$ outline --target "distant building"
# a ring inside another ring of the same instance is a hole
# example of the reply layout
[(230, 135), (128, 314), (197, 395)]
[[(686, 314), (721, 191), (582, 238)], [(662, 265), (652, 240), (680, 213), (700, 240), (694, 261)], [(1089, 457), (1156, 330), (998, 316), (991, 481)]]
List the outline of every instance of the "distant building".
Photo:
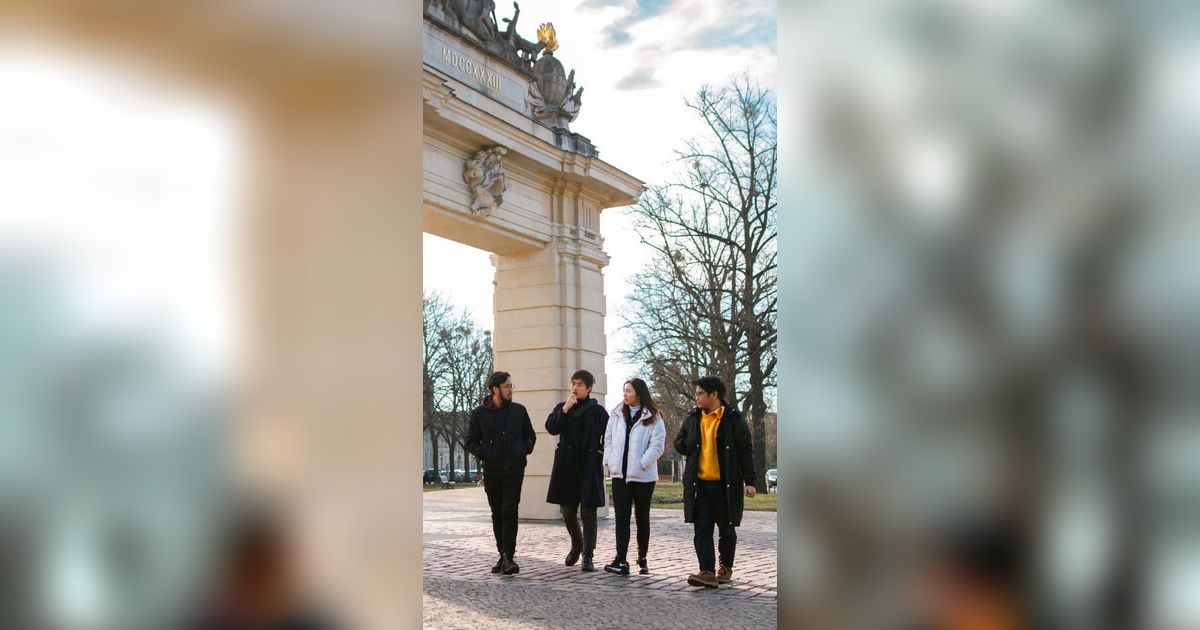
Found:
[[(449, 469), (457, 469), (468, 470), (465, 460), (466, 452), (460, 445), (456, 445), (454, 452), (454, 464), (449, 466), (450, 447), (447, 441), (442, 437), (438, 437), (438, 456), (440, 461), (435, 466), (432, 440), (428, 431), (423, 429), (423, 468), (436, 470)], [(476, 463), (472, 458), (471, 465), (472, 472), (477, 467)]]

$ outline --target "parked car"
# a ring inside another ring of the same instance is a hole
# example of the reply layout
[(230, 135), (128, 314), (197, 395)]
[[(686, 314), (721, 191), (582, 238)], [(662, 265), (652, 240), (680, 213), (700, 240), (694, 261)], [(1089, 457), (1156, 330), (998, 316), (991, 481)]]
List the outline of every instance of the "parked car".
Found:
[(443, 469), (440, 474), (442, 476), (447, 478), (456, 483), (463, 483), (467, 482), (469, 478), (466, 472), (462, 469), (455, 469), (452, 474), (448, 469)]
[(768, 469), (766, 473), (766, 480), (768, 489), (768, 493), (772, 488), (777, 488), (778, 478), (778, 473), (777, 469)]
[(434, 484), (440, 482), (437, 472), (433, 469), (425, 469), (423, 472), (423, 484)]

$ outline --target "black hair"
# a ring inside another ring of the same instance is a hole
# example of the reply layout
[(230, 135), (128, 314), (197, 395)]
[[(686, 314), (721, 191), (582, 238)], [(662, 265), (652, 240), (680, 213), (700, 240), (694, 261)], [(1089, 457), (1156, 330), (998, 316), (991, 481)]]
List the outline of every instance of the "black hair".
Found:
[(692, 385), (698, 387), (707, 393), (711, 393), (715, 392), (721, 401), (725, 401), (726, 387), (722, 380), (714, 376), (704, 376), (693, 381)]
[(572, 381), (578, 380), (584, 383), (589, 389), (593, 387), (595, 382), (594, 376), (587, 370), (579, 369), (571, 377)]
[(487, 380), (487, 393), (492, 395), (492, 390), (499, 387), (509, 380), (511, 375), (507, 372), (497, 371), (491, 374)]
[(628, 380), (625, 383), (632, 386), (642, 408), (648, 411), (650, 415), (642, 422), (647, 426), (652, 425), (659, 411), (653, 401), (648, 387), (644, 380), (636, 377)]

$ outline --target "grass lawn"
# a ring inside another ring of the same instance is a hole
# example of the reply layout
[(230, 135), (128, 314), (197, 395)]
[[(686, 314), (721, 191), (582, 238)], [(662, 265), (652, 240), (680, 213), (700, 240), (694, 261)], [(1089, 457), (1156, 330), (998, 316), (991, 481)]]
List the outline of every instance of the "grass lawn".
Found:
[[(679, 482), (668, 482), (660, 481), (656, 483), (652, 500), (652, 507), (656, 508), (677, 509), (683, 509), (683, 484)], [(745, 497), (745, 511), (776, 511), (777, 495), (773, 493), (768, 494), (760, 493), (753, 498)], [(606, 480), (606, 487), (611, 498), (611, 482)]]

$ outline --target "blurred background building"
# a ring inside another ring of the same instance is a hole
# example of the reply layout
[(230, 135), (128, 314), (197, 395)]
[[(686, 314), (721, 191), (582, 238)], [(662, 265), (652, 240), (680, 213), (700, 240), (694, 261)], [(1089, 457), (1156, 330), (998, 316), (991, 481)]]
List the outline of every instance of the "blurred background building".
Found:
[[(401, 541), (418, 537), (421, 518), (379, 479), (405, 479), (421, 458), (419, 442), (394, 422), (406, 397), (395, 382), (419, 383), (419, 233), (408, 229), (418, 217), (420, 111), (417, 102), (417, 27), (400, 3), (195, 3), (54, 0), (0, 4), (0, 144), (0, 374), (0, 626), (11, 628), (164, 628), (253, 614), (279, 622), (310, 598), (330, 606), (351, 627), (394, 627), (419, 623), (419, 582), (404, 566)], [(276, 514), (275, 524), (230, 545), (242, 533), (247, 496)]]

